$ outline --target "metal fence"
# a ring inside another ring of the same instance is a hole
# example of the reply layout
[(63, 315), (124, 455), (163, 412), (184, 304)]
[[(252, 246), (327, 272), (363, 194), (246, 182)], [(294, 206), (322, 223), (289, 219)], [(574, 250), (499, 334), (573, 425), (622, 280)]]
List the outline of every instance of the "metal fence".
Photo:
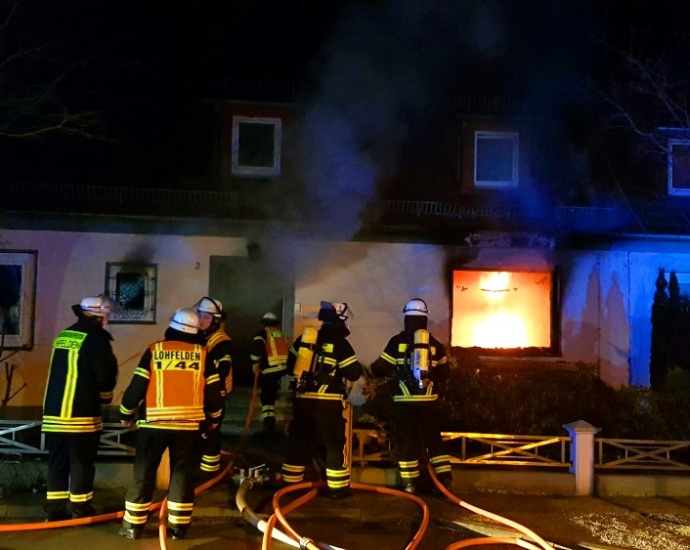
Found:
[[(477, 433), (469, 432), (442, 432), (441, 436), (446, 443), (452, 464), (459, 465), (563, 468), (571, 468), (572, 440), (567, 436), (543, 436)], [(594, 468), (598, 470), (615, 471), (648, 470), (682, 472), (690, 472), (690, 441), (663, 441), (605, 438), (594, 438)], [(41, 422), (37, 420), (0, 420), (0, 456), (19, 455), (46, 456), (45, 437), (41, 431)], [(352, 464), (382, 463), (394, 461), (390, 438), (383, 429), (373, 428), (353, 428)], [(98, 455), (104, 457), (133, 457), (135, 452), (131, 435), (137, 428), (125, 427), (119, 423), (104, 423), (104, 429), (101, 435)]]
[[(41, 430), (41, 421), (13, 420), (0, 420), (0, 454), (43, 455), (48, 452), (45, 446), (45, 437)], [(128, 428), (119, 423), (104, 423), (104, 428), (100, 438), (99, 448), (98, 452), (99, 456), (117, 456), (126, 457), (134, 455), (134, 447), (126, 441), (135, 428)]]

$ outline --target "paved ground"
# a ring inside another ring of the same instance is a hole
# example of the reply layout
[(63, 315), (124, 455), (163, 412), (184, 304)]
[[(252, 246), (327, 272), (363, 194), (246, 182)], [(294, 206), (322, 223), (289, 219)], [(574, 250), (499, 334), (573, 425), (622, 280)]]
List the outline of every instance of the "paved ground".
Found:
[[(552, 497), (499, 494), (458, 495), (467, 504), (516, 521), (563, 549), (581, 550), (585, 548), (619, 548), (643, 550), (690, 550), (690, 499), (638, 498), (603, 499), (583, 497)], [(418, 505), (403, 499), (359, 490), (348, 499), (334, 502), (322, 496), (318, 496), (287, 516), (291, 525), (301, 535), (348, 550), (378, 548), (383, 550), (405, 548), (419, 525), (422, 516)], [(0, 498), (0, 550), (69, 549), (155, 549), (161, 547), (157, 537), (157, 515), (151, 518), (143, 539), (136, 541), (125, 541), (117, 536), (118, 520), (79, 527), (43, 530), (41, 509), (43, 495), (24, 491)], [(229, 477), (197, 496), (194, 521), (187, 540), (167, 542), (170, 550), (233, 548), (259, 550), (262, 546), (262, 534), (241, 516), (235, 504), (236, 482)], [(422, 495), (430, 510), (430, 523), (417, 548), (421, 550), (442, 550), (454, 542), (481, 536), (506, 536), (506, 527), (439, 496)], [(262, 463), (276, 467), (283, 448), (281, 442), (269, 445), (255, 437), (236, 454), (238, 466)], [(266, 520), (273, 511), (271, 500), (278, 485), (264, 484), (253, 487), (247, 494), (247, 503), (254, 512)], [(97, 489), (95, 503), (102, 512), (116, 512), (122, 509), (125, 488)], [(7, 526), (35, 522), (36, 529), (27, 531), (3, 531)], [(291, 546), (275, 540), (271, 547), (281, 550)], [(506, 545), (481, 545), (488, 549), (504, 549)], [(237, 441), (227, 440), (226, 448), (233, 449)]]

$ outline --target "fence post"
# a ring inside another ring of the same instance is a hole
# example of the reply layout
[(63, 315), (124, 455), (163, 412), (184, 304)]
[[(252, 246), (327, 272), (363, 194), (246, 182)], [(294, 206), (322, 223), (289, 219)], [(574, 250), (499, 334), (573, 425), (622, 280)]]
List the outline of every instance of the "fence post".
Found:
[(575, 473), (576, 491), (576, 496), (592, 496), (594, 487), (594, 435), (600, 431), (600, 429), (582, 420), (577, 421), (563, 426), (568, 432), (572, 440), (571, 447), (571, 463), (570, 473)]

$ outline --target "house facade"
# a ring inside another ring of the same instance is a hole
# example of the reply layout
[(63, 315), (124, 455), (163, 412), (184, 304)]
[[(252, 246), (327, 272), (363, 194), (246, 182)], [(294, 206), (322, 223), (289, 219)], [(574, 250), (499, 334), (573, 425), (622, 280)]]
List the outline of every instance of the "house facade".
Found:
[(526, 106), (497, 97), (461, 96), (450, 118), (442, 112), (433, 127), (445, 126), (446, 138), (438, 144), (415, 138), (415, 154), (399, 160), (397, 171), (388, 171), (382, 150), (366, 146), (338, 116), (310, 107), (299, 86), (252, 87), (249, 93), (235, 83), (205, 102), (215, 112), (215, 145), (203, 185), (184, 190), (58, 185), (5, 187), (0, 229), (0, 273), (21, 271), (19, 299), (11, 305), (4, 361), (15, 365), (10, 406), (33, 409), (41, 405), (53, 337), (74, 319), (69, 307), (86, 295), (107, 293), (121, 305), (109, 326), (121, 369), (115, 399), (123, 392), (145, 347), (162, 336), (174, 311), (209, 295), (222, 301), (228, 313), (227, 328), (235, 343), (237, 383), (251, 383), (248, 347), (265, 310), (278, 312), (288, 335), (294, 339), (306, 325), (315, 324), (320, 300), (347, 302), (352, 310), (350, 339), (362, 363), (369, 364), (379, 356), (389, 337), (402, 329), (402, 307), (410, 298), (421, 297), (430, 305), (430, 329), (444, 345), (474, 349), (488, 368), (569, 368), (580, 362), (593, 366), (601, 379), (615, 386), (649, 383), (651, 309), (658, 270), (675, 271), (690, 290), (690, 236), (684, 205), (669, 201), (586, 204), (550, 185), (534, 160), (535, 126)]

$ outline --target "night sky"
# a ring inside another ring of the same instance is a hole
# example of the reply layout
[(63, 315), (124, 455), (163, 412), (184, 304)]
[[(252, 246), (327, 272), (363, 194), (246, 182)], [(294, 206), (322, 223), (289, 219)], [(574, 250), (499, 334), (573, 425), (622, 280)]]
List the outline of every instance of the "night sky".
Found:
[[(350, 130), (375, 141), (377, 134), (396, 135), (388, 151), (378, 151), (384, 172), (403, 149), (420, 115), (434, 109), (451, 88), (516, 94), (542, 103), (545, 116), (556, 104), (591, 93), (588, 85), (606, 77), (600, 40), (651, 48), (675, 26), (683, 31), (688, 28), (688, 1), (585, 0), (501, 0), (364, 0), (357, 2), (279, 0), (273, 1), (228, 0), (184, 2), (135, 1), (0, 0), (0, 20), (5, 22), (0, 38), (0, 132), (0, 177), (4, 181), (55, 181), (117, 185), (179, 185), (178, 180), (203, 174), (212, 143), (212, 114), (202, 102), (207, 76), (308, 81), (316, 91), (311, 113), (335, 105), (354, 121)], [(35, 132), (59, 120), (50, 115), (65, 112), (88, 115), (66, 132)], [(652, 34), (631, 34), (631, 28), (651, 27)]]

